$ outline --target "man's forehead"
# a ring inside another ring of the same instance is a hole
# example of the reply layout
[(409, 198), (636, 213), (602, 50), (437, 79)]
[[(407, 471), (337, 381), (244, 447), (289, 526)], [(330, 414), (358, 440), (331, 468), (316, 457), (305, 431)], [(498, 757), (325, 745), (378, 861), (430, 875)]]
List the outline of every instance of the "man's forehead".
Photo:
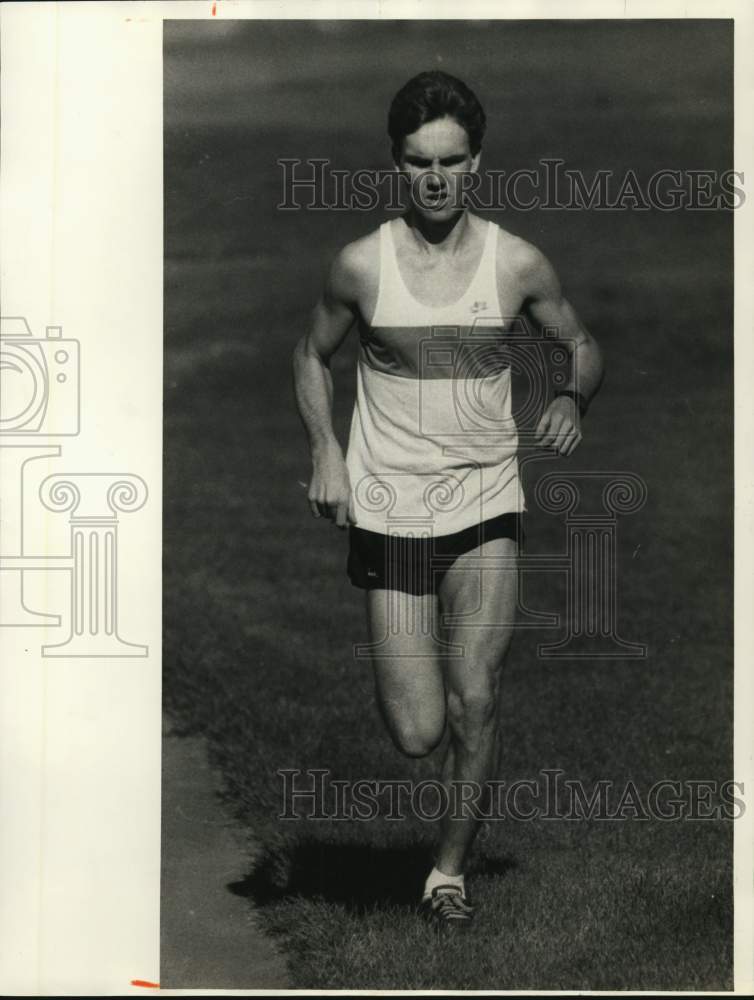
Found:
[(460, 154), (467, 154), (469, 150), (469, 143), (467, 131), (452, 118), (446, 117), (429, 122), (422, 126), (415, 132), (408, 135), (404, 138), (404, 155), (435, 156), (441, 157)]

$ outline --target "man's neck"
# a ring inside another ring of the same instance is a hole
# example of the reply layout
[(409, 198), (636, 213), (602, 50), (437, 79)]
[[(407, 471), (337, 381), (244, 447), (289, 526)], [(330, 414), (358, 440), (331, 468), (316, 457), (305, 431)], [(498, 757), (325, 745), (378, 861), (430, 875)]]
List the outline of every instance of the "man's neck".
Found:
[(439, 222), (434, 222), (412, 210), (407, 212), (403, 219), (409, 231), (409, 237), (416, 245), (419, 252), (436, 253), (455, 253), (467, 239), (471, 228), (468, 211), (464, 209), (450, 220)]

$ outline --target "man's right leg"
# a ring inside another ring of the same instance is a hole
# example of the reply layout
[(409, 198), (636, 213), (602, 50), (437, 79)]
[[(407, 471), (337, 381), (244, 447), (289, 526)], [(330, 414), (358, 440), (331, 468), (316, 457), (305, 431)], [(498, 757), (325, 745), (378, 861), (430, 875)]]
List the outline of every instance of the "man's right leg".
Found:
[[(447, 647), (438, 636), (439, 601), (437, 595), (414, 596), (396, 591), (368, 590), (367, 608), (378, 702), (387, 727), (396, 746), (407, 756), (422, 757), (432, 752), (441, 741), (445, 730), (446, 710), (445, 678), (440, 656), (441, 649), (447, 653)], [(465, 897), (463, 877), (433, 867), (426, 879), (421, 906), (421, 913), (440, 930), (468, 923), (472, 912)]]
[(416, 757), (426, 756), (440, 743), (445, 729), (445, 682), (439, 659), (435, 628), (438, 611), (438, 600), (435, 594), (413, 595), (397, 591), (376, 589), (367, 591), (367, 614), (378, 703), (387, 728), (397, 748), (407, 756)]

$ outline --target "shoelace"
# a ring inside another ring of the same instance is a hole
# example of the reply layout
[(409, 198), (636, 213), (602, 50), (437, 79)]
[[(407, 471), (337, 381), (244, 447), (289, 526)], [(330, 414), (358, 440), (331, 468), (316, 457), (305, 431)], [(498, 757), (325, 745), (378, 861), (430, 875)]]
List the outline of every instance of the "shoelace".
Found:
[(460, 889), (455, 886), (438, 886), (433, 889), (431, 904), (433, 912), (444, 919), (458, 919), (465, 920), (470, 919), (474, 909), (465, 900)]

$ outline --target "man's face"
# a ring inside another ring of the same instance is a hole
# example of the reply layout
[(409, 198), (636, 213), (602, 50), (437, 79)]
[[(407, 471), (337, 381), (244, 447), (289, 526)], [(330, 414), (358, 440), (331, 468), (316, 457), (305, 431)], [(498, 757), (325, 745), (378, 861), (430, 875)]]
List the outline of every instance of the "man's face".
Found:
[(468, 136), (464, 128), (451, 118), (445, 117), (425, 124), (415, 132), (405, 137), (399, 167), (408, 174), (411, 184), (411, 200), (417, 211), (428, 219), (439, 222), (451, 219), (463, 207), (462, 184), (461, 178), (465, 174), (476, 172), (480, 157), (471, 155)]

